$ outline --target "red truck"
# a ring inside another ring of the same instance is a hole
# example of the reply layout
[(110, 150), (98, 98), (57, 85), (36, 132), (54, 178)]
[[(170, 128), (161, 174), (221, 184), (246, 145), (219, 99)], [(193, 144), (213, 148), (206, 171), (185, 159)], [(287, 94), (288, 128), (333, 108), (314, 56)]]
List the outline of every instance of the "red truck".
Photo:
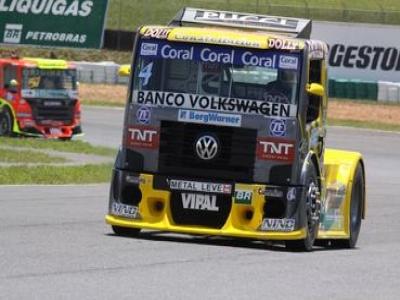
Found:
[(81, 120), (81, 106), (78, 98), (76, 66), (64, 60), (54, 59), (28, 58), (14, 58), (0, 58), (0, 136), (22, 135), (29, 136), (37, 136), (70, 140), (73, 136), (82, 135)]

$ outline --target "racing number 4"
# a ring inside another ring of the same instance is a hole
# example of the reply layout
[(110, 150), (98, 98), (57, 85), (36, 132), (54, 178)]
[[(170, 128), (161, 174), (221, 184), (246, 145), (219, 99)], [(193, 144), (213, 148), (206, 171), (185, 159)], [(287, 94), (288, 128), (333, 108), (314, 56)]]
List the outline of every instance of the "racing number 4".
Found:
[(138, 76), (138, 77), (142, 79), (142, 85), (145, 86), (148, 84), (150, 79), (152, 75), (153, 62), (147, 64), (140, 72)]

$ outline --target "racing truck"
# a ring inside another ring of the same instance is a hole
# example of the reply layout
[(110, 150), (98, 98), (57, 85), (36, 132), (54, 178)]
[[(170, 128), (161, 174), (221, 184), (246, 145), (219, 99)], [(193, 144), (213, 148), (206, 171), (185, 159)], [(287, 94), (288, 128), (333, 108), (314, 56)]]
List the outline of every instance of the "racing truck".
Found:
[(64, 60), (52, 59), (11, 57), (7, 59), (0, 59), (0, 136), (22, 135), (27, 136), (35, 136), (67, 140), (82, 134), (81, 123), (81, 108), (77, 88), (77, 74), (75, 65)]
[(114, 164), (109, 200), (109, 211), (105, 218), (116, 235), (137, 236), (142, 229), (146, 229), (199, 235), (218, 236), (276, 242), (291, 250), (310, 251), (317, 245), (355, 248), (366, 209), (364, 161), (360, 153), (326, 148), (326, 121), (328, 96), (327, 75), (327, 46), (324, 42), (310, 40), (312, 20), (190, 8), (185, 8), (166, 26), (143, 26), (138, 28), (134, 45), (132, 65), (120, 69), (121, 74), (130, 76), (121, 147)]

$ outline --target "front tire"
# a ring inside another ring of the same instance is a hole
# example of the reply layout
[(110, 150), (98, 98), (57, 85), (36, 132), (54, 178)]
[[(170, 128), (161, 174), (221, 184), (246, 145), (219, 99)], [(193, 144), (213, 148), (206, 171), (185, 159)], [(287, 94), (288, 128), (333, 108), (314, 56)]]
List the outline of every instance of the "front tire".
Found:
[(0, 136), (10, 136), (12, 135), (13, 119), (9, 111), (6, 108), (6, 110), (0, 113)]
[(314, 166), (310, 168), (305, 187), (306, 188), (304, 198), (305, 196), (305, 202), (306, 228), (307, 234), (305, 239), (299, 240), (289, 240), (285, 242), (287, 249), (294, 251), (312, 251), (315, 240), (318, 234), (318, 231), (320, 219), (320, 188), (316, 170)]
[(119, 236), (130, 237), (137, 237), (139, 234), (141, 230), (140, 228), (133, 228), (123, 227), (112, 225), (112, 229), (115, 234)]

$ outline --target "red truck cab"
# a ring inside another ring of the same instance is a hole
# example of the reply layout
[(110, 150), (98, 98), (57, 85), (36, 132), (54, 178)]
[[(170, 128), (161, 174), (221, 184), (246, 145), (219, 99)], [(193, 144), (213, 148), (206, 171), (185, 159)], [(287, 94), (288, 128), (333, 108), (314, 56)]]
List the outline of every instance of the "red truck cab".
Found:
[(81, 108), (78, 96), (77, 72), (74, 65), (64, 60), (33, 58), (12, 58), (8, 59), (0, 59), (0, 136), (7, 136), (15, 134), (29, 136), (41, 136), (47, 138), (70, 139), (74, 136), (82, 135), (81, 122)]

